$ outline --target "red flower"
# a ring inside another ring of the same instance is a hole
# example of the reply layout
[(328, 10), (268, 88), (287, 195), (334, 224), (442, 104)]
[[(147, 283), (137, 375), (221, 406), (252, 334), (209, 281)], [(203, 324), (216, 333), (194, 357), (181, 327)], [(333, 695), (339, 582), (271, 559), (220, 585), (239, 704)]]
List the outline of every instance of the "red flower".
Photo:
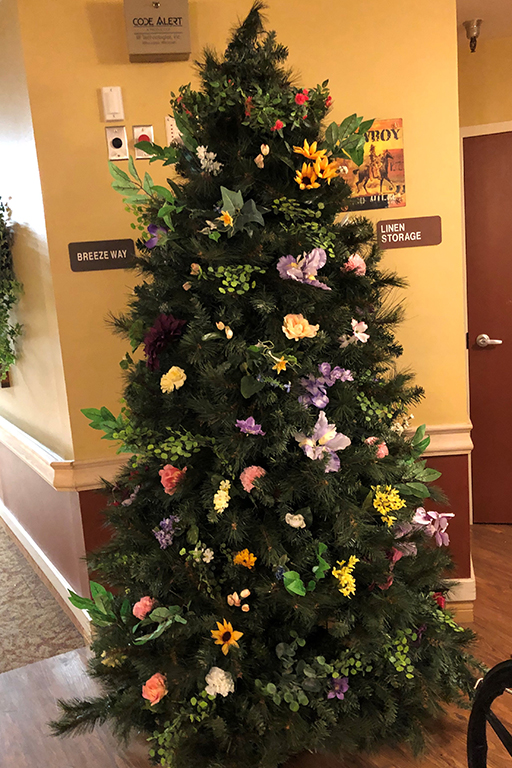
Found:
[(252, 101), (252, 97), (250, 96), (246, 98), (245, 103), (245, 116), (250, 117), (253, 106)]
[(307, 101), (309, 100), (308, 91), (307, 89), (303, 89), (303, 91), (296, 94), (295, 97), (295, 103), (298, 105), (302, 105)]
[(326, 100), (325, 103), (325, 107), (328, 108), (329, 108), (333, 101), (332, 96), (329, 95)]
[(442, 592), (437, 592), (432, 594), (433, 599), (435, 600), (438, 606), (442, 609), (444, 609), (446, 605), (446, 598)]
[(277, 119), (274, 126), (269, 130), (274, 131), (276, 131), (281, 129), (284, 127), (284, 123), (281, 120)]

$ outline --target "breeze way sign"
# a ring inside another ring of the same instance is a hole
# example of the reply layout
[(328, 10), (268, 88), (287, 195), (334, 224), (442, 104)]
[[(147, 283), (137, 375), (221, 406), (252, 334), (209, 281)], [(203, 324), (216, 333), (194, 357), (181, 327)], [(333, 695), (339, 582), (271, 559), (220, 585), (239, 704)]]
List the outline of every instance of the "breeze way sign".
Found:
[(113, 269), (124, 269), (134, 264), (135, 258), (135, 248), (133, 240), (129, 239), (118, 240), (96, 241), (70, 243), (68, 247), (70, 259), (71, 269), (76, 272)]
[(442, 240), (441, 216), (425, 217), (408, 218), (388, 220), (382, 220), (377, 223), (377, 234), (379, 247), (386, 249), (438, 245)]

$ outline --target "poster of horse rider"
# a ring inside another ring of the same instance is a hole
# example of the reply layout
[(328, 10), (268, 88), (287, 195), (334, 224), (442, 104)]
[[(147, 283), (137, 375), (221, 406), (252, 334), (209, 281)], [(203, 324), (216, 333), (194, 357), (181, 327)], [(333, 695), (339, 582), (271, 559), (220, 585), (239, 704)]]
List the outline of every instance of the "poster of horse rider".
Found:
[(341, 170), (343, 177), (352, 189), (352, 194), (347, 206), (349, 211), (402, 207), (406, 205), (406, 200), (402, 119), (376, 119), (371, 128), (365, 135), (364, 161), (358, 168), (351, 160), (343, 160)]

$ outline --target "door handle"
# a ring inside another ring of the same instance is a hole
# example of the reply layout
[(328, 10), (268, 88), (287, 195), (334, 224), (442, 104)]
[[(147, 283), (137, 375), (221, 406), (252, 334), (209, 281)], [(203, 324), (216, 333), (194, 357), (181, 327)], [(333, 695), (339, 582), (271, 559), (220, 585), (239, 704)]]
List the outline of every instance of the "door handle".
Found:
[(492, 339), (486, 334), (479, 334), (476, 338), (476, 344), (481, 347), (484, 347), (498, 345), (502, 345), (503, 341), (499, 339)]

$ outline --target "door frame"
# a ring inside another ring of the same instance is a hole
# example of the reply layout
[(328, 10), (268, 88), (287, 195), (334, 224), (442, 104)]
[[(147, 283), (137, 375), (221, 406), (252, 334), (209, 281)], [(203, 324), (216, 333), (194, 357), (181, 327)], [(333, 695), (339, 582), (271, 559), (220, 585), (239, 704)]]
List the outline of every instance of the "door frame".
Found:
[[(460, 147), (461, 169), (461, 197), (463, 232), (463, 258), (465, 277), (464, 287), (465, 317), (465, 329), (467, 334), (469, 325), (469, 319), (467, 293), (467, 265), (465, 223), (464, 167), (464, 139), (473, 137), (503, 133), (512, 132), (512, 121), (503, 121), (494, 123), (465, 126), (460, 126)], [(473, 489), (472, 466), (471, 459), (468, 464), (470, 495), (469, 493), (470, 525), (473, 525)], [(467, 349), (466, 359), (467, 377), (467, 408), (471, 420), (470, 390), (469, 349)]]

